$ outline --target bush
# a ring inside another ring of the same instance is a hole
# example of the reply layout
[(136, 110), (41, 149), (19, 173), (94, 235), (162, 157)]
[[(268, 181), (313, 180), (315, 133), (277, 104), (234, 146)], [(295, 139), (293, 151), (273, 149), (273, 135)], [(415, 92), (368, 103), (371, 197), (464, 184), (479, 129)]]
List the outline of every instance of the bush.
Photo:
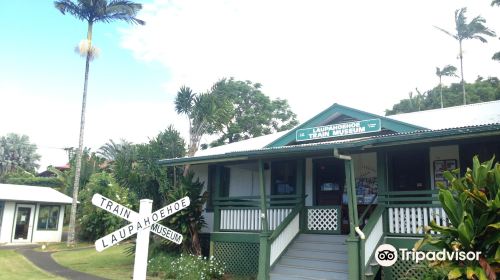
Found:
[[(441, 226), (432, 220), (426, 230), (426, 236), (415, 245), (416, 250), (427, 244), (439, 250), (445, 250), (449, 252), (459, 250), (463, 251), (482, 252), (478, 261), (440, 261), (430, 262), (430, 266), (436, 270), (445, 271), (448, 279), (497, 279), (497, 275), (500, 269), (500, 164), (493, 165), (494, 158), (481, 164), (477, 156), (473, 160), (473, 168), (467, 170), (463, 177), (458, 177), (459, 170), (443, 173), (450, 184), (449, 186), (440, 185), (439, 200), (450, 221), (450, 226)], [(430, 230), (437, 231), (440, 235), (431, 235)], [(427, 279), (442, 279), (438, 277), (430, 277)]]
[(158, 255), (149, 260), (148, 269), (150, 274), (157, 276), (162, 275), (164, 279), (190, 280), (195, 279), (204, 279), (208, 280), (217, 279), (223, 279), (226, 268), (224, 264), (220, 261), (216, 260), (213, 256), (209, 258), (192, 255), (182, 255), (182, 254), (174, 260), (170, 261), (173, 256), (165, 255)]
[(38, 177), (33, 174), (22, 169), (18, 167), (18, 168), (1, 176), (0, 177), (0, 183), (19, 185), (25, 185), (36, 186), (49, 187), (57, 189), (61, 189), (64, 185), (57, 178), (47, 177)]
[[(167, 192), (167, 198), (170, 203), (189, 195), (190, 201), (190, 206), (176, 213), (168, 218), (164, 223), (168, 227), (175, 231), (183, 234), (182, 251), (185, 253), (191, 253), (197, 255), (201, 255), (202, 253), (200, 242), (200, 234), (201, 230), (206, 224), (203, 214), (203, 206), (207, 200), (207, 192), (202, 192), (204, 183), (199, 181), (199, 179), (194, 180), (194, 173), (190, 172), (186, 177), (181, 177), (179, 186)], [(166, 241), (168, 243), (173, 244), (172, 242)], [(179, 247), (175, 244), (177, 248)]]
[(115, 201), (131, 209), (134, 201), (135, 201), (134, 197), (129, 194), (128, 190), (119, 186), (110, 174), (102, 172), (93, 174), (85, 187), (80, 193), (79, 199), (81, 208), (79, 221), (81, 227), (79, 233), (82, 240), (93, 241), (118, 229), (127, 222), (121, 218), (107, 212), (93, 205), (91, 201), (94, 194), (98, 193)]

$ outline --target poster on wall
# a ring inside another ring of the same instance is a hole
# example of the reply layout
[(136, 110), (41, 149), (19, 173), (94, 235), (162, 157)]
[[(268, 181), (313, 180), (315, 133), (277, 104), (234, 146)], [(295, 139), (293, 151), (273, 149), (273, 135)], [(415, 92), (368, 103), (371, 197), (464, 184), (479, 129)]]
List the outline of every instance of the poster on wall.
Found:
[(444, 177), (444, 175), (443, 175), (445, 171), (451, 171), (457, 168), (457, 160), (453, 159), (448, 159), (444, 160), (435, 160), (434, 163), (434, 187), (436, 188), (439, 182), (443, 183), (447, 187), (448, 183)]

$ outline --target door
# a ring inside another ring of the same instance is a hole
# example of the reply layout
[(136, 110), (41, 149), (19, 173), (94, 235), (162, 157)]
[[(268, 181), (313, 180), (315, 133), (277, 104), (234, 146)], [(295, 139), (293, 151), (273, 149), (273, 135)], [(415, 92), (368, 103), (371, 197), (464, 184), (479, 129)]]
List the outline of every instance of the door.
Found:
[(13, 242), (31, 242), (32, 233), (34, 216), (35, 209), (35, 205), (19, 204), (16, 207), (16, 214), (14, 222), (15, 222), (13, 236)]
[(342, 205), (342, 199), (345, 182), (345, 172), (344, 161), (334, 158), (325, 158), (323, 159), (318, 159), (314, 160), (314, 178), (315, 200), (315, 205), (319, 206), (336, 205)]

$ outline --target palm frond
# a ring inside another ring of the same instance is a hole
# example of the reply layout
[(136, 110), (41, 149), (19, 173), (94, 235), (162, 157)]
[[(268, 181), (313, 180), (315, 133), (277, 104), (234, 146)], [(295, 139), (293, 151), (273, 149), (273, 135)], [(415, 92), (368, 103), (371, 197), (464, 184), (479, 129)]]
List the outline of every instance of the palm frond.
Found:
[[(100, 9), (100, 12), (94, 21), (110, 22), (115, 21), (123, 21), (135, 24), (143, 25), (146, 23), (136, 17), (137, 13), (142, 9), (142, 5), (130, 1), (122, 0), (115, 0), (106, 5)], [(100, 2), (105, 2), (104, 0)]]
[(500, 52), (495, 53), (492, 57), (492, 59), (496, 61), (500, 61)]
[(67, 12), (68, 13), (74, 16), (78, 19), (83, 21), (84, 20), (88, 20), (87, 14), (81, 7), (70, 0), (58, 0), (60, 1), (55, 1), (54, 4), (55, 8), (58, 9), (64, 16)]
[(188, 115), (192, 112), (193, 104), (195, 96), (190, 88), (186, 86), (182, 86), (178, 92), (175, 101), (175, 106), (176, 112), (180, 114), (184, 114)]
[(441, 71), (441, 76), (446, 76), (451, 77), (451, 76), (455, 77), (459, 77), (456, 74), (457, 68), (455, 66), (451, 65), (446, 65)]
[(106, 0), (76, 0), (76, 2), (69, 0), (59, 0), (54, 2), (55, 7), (64, 14), (69, 13), (81, 20), (86, 20), (89, 22), (103, 22), (108, 23), (114, 21), (124, 21), (128, 23), (143, 25), (146, 23), (142, 20), (136, 18), (137, 13), (142, 9), (142, 5), (131, 1), (121, 0), (114, 0), (108, 3)]
[(458, 40), (457, 36), (446, 30), (437, 26), (432, 26), (435, 28), (454, 38)]

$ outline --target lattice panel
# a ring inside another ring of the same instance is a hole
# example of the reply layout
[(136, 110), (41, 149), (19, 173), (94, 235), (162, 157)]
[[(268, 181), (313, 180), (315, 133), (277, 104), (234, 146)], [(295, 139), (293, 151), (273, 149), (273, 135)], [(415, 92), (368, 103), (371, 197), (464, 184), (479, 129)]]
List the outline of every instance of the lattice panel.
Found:
[(258, 271), (259, 251), (259, 243), (228, 242), (214, 241), (214, 256), (225, 263), (227, 268), (227, 272), (235, 275), (248, 276), (256, 275)]
[(425, 274), (428, 269), (428, 266), (426, 262), (420, 262), (417, 264), (412, 261), (405, 261), (399, 260), (392, 266), (383, 268), (383, 275), (382, 279), (387, 280), (410, 279), (423, 279)]
[(310, 208), (307, 212), (307, 222), (308, 230), (313, 231), (337, 231), (339, 228), (339, 208)]

